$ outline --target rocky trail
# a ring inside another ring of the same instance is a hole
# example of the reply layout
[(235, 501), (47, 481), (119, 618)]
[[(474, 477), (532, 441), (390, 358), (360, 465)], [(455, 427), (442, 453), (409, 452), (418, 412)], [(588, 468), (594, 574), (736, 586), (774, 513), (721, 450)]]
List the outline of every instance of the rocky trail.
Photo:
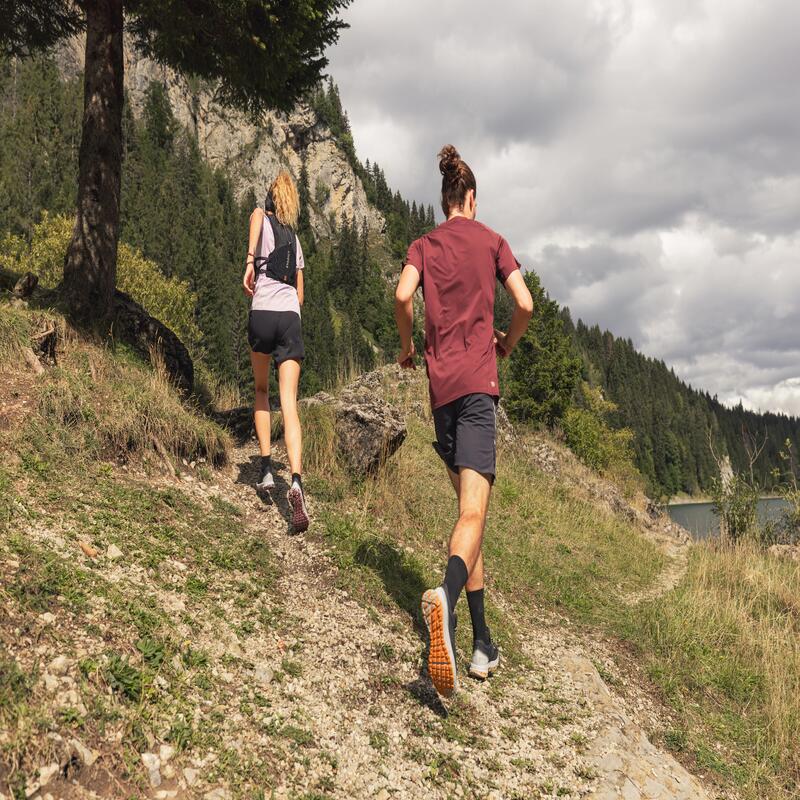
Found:
[[(307, 497), (313, 526), (299, 537), (290, 533), (285, 454), (275, 447), (276, 488), (270, 497), (254, 491), (259, 456), (254, 440), (245, 436), (225, 468), (199, 476), (190, 465), (180, 475), (131, 470), (121, 484), (155, 493), (147, 503), (166, 498), (170, 507), (180, 508), (182, 495), (201, 514), (226, 511), (222, 538), (193, 541), (190, 524), (168, 557), (144, 527), (127, 538), (104, 517), (92, 543), (32, 505), (24, 536), (33, 565), (46, 553), (64, 559), (66, 587), (76, 563), (86, 592), (75, 590), (81, 612), (40, 613), (38, 618), (11, 603), (2, 643), (24, 672), (35, 677), (31, 706), (70, 724), (76, 734), (53, 731), (38, 738), (31, 760), (41, 765), (16, 794), (43, 799), (145, 795), (157, 799), (199, 797), (216, 800), (250, 797), (320, 800), (324, 798), (534, 798), (539, 797), (701, 800), (715, 796), (670, 755), (652, 744), (645, 731), (663, 729), (662, 711), (636, 680), (619, 676), (606, 645), (545, 612), (520, 618), (518, 609), (494, 597), (518, 635), (521, 654), (485, 683), (466, 678), (467, 652), (459, 652), (461, 691), (443, 703), (425, 673), (424, 638), (411, 615), (395, 604), (370, 606), (339, 568), (324, 531), (325, 501)], [(585, 496), (633, 519), (666, 552), (665, 569), (652, 586), (628, 603), (651, 599), (675, 585), (686, 568), (687, 542), (662, 517), (632, 508), (614, 488), (583, 471)], [(131, 642), (115, 619), (125, 613), (140, 627), (154, 608), (162, 612), (163, 657), (157, 637)], [(569, 454), (541, 443), (528, 452), (544, 472), (578, 474)], [(152, 709), (119, 701), (139, 673), (126, 669), (142, 661), (152, 667), (152, 689), (134, 696), (151, 699)], [(7, 599), (25, 591), (26, 564), (6, 549)], [(398, 437), (385, 407), (370, 402), (357, 408)], [(218, 559), (222, 569), (198, 570), (198, 560)], [(0, 800), (15, 777), (0, 771)], [(261, 547), (269, 557), (257, 567), (250, 559)], [(121, 754), (135, 734), (133, 763)], [(82, 722), (90, 718), (104, 719), (96, 733)], [(359, 380), (375, 398), (374, 376)], [(112, 495), (111, 505), (130, 503), (130, 495)], [(71, 501), (85, 507), (90, 501), (79, 490)], [(353, 441), (365, 432), (357, 426), (344, 432)], [(151, 526), (160, 524), (164, 512), (154, 510)], [(461, 625), (470, 625), (466, 607), (461, 607)]]
[[(292, 621), (295, 641), (260, 641), (248, 657), (267, 666), (260, 671), (235, 675), (234, 684), (258, 684), (273, 710), (284, 720), (301, 721), (306, 741), (288, 753), (274, 797), (310, 796), (321, 787), (332, 797), (482, 797), (497, 798), (558, 797), (694, 799), (709, 797), (699, 781), (648, 740), (623, 699), (613, 696), (579, 642), (548, 625), (530, 631), (523, 644), (530, 668), (507, 672), (480, 684), (462, 676), (462, 690), (452, 702), (440, 702), (425, 675), (422, 640), (407, 615), (362, 607), (337, 582), (336, 570), (319, 535), (291, 536), (287, 531), (288, 510), (279, 490), (274, 503), (265, 502), (251, 490), (258, 458), (254, 445), (247, 444), (234, 452), (234, 467), (220, 487), (225, 497), (246, 510), (242, 522), (266, 537), (282, 569), (275, 589)], [(279, 683), (270, 679), (270, 663), (277, 672), (284, 648), (290, 649), (298, 673)], [(460, 653), (461, 669), (468, 654)]]
[[(228, 577), (220, 574), (217, 606), (185, 592), (192, 575), (191, 557), (178, 554), (154, 571), (129, 558), (126, 547), (109, 546), (104, 554), (79, 553), (79, 562), (125, 597), (139, 591), (175, 621), (176, 633), (188, 646), (155, 677), (155, 688), (162, 692), (165, 718), (180, 708), (195, 726), (196, 744), (182, 753), (179, 739), (154, 718), (138, 749), (139, 762), (129, 766), (128, 779), (120, 782), (120, 748), (130, 733), (109, 710), (104, 745), (87, 746), (80, 729), (73, 738), (50, 732), (40, 751), (41, 769), (25, 786), (25, 797), (49, 799), (132, 795), (136, 787), (154, 799), (201, 797), (211, 800), (253, 796), (248, 786), (263, 785), (265, 798), (531, 798), (540, 797), (699, 800), (713, 796), (670, 755), (650, 743), (644, 731), (657, 726), (659, 710), (632, 682), (616, 677), (604, 646), (551, 619), (521, 620), (505, 604), (502, 611), (521, 631), (522, 658), (482, 684), (466, 678), (466, 652), (459, 652), (462, 688), (453, 700), (441, 702), (425, 674), (423, 637), (410, 616), (399, 608), (367, 607), (338, 572), (319, 523), (299, 537), (289, 533), (284, 455), (276, 448), (277, 484), (273, 500), (254, 492), (258, 455), (254, 441), (233, 449), (231, 463), (208, 482), (190, 476), (150, 478), (164, 491), (182, 493), (201, 506), (225, 505), (236, 511), (236, 526), (226, 534), (229, 539), (267, 544), (274, 579), (268, 587), (246, 587), (247, 561)], [(17, 640), (5, 642), (21, 664), (40, 676), (35, 692), (60, 715), (85, 715), (103, 693), (113, 704), (116, 691), (91, 675), (85, 678), (87, 660), (104, 661), (115, 624), (99, 594), (84, 622), (44, 613), (32, 624), (10, 619)], [(75, 543), (39, 521), (26, 532), (29, 539), (74, 559)], [(323, 509), (309, 496), (311, 519)], [(18, 561), (6, 560), (9, 570), (20, 569)], [(470, 624), (464, 607), (460, 625)]]

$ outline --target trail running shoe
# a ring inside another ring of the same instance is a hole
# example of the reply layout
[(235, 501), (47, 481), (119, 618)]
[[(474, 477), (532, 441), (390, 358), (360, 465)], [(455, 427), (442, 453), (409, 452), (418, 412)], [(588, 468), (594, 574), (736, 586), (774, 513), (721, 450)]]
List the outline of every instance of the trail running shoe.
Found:
[(309, 518), (304, 498), (303, 489), (294, 482), (287, 494), (287, 499), (291, 508), (292, 515), (291, 519), (294, 533), (301, 533), (306, 531), (309, 526)]
[(489, 635), (489, 641), (475, 640), (473, 646), (473, 653), (468, 673), (472, 678), (485, 679), (496, 670), (500, 662), (500, 653), (498, 648), (492, 641)]
[(267, 468), (262, 474), (260, 480), (256, 483), (256, 488), (260, 490), (270, 490), (274, 488), (275, 484), (274, 478), (271, 469)]
[(439, 695), (450, 697), (458, 688), (455, 655), (455, 615), (451, 613), (448, 596), (443, 586), (429, 590), (423, 594), (421, 604), (423, 616), (429, 635), (428, 673)]

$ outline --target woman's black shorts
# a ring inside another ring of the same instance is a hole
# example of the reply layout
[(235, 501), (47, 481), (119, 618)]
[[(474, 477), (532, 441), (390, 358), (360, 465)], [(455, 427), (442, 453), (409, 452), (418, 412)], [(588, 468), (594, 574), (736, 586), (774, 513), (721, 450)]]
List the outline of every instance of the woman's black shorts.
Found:
[(301, 317), (293, 311), (281, 311), (251, 310), (249, 315), (248, 330), (248, 340), (252, 351), (272, 356), (276, 366), (287, 360), (302, 360), (304, 356), (304, 347), (302, 334)]

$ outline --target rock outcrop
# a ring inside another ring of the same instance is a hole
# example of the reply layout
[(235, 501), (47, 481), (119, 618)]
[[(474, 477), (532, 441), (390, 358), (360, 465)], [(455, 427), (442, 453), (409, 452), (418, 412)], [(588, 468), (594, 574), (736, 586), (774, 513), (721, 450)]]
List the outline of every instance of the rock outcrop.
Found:
[[(380, 388), (386, 370), (377, 370), (360, 376), (335, 396), (326, 392), (320, 392), (299, 402), (302, 410), (322, 405), (333, 412), (337, 456), (343, 465), (351, 474), (362, 477), (375, 473), (383, 463), (397, 451), (405, 439), (407, 432), (406, 423), (401, 412), (383, 399)], [(215, 419), (242, 443), (254, 435), (252, 407), (246, 406), (215, 414)]]
[(776, 558), (787, 561), (800, 562), (800, 545), (778, 544), (773, 544), (768, 549), (769, 554)]
[[(369, 204), (363, 185), (330, 130), (307, 104), (301, 103), (289, 114), (268, 113), (256, 122), (242, 113), (224, 107), (215, 102), (211, 84), (185, 77), (140, 55), (126, 38), (125, 55), (125, 88), (134, 113), (139, 114), (143, 107), (147, 90), (153, 80), (161, 82), (167, 90), (175, 117), (194, 133), (201, 151), (211, 165), (225, 168), (230, 172), (238, 198), (253, 189), (260, 205), (263, 201), (267, 185), (280, 169), (286, 169), (297, 179), (304, 161), (309, 176), (310, 192), (314, 201), (310, 206), (311, 225), (318, 236), (330, 234), (330, 217), (339, 222), (344, 218), (355, 220), (359, 227), (365, 223), (370, 231), (376, 233), (383, 231), (385, 222), (381, 214)], [(83, 39), (79, 37), (60, 49), (57, 59), (62, 74), (69, 77), (79, 74), (83, 67)]]
[(405, 422), (398, 410), (385, 402), (369, 389), (363, 380), (371, 375), (380, 376), (377, 372), (361, 376), (358, 382), (348, 387), (336, 398), (326, 393), (320, 393), (303, 402), (307, 405), (321, 404), (330, 406), (334, 412), (338, 454), (341, 460), (351, 473), (361, 477), (375, 473), (383, 463), (397, 451), (405, 439), (407, 431)]

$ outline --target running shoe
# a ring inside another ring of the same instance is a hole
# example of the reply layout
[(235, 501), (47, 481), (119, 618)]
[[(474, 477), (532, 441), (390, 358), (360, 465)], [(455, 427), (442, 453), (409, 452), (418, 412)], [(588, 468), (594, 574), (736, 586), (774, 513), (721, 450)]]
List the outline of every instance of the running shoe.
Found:
[(441, 586), (435, 589), (428, 590), (423, 594), (421, 604), (423, 616), (429, 635), (428, 672), (434, 686), (439, 694), (445, 697), (451, 696), (458, 689), (455, 655), (455, 635), (456, 619), (451, 610), (446, 590)]
[(270, 490), (274, 488), (275, 484), (274, 478), (271, 469), (268, 468), (263, 471), (259, 480), (256, 484), (256, 488), (259, 490)]
[(287, 499), (290, 505), (292, 518), (291, 519), (294, 533), (301, 533), (306, 531), (309, 526), (309, 517), (304, 498), (304, 494), (302, 489), (298, 484), (293, 483), (287, 494)]
[(474, 640), (472, 659), (470, 664), (468, 673), (471, 677), (483, 680), (485, 679), (496, 670), (500, 662), (500, 653), (498, 647), (492, 642), (487, 628), (487, 637), (490, 641)]

